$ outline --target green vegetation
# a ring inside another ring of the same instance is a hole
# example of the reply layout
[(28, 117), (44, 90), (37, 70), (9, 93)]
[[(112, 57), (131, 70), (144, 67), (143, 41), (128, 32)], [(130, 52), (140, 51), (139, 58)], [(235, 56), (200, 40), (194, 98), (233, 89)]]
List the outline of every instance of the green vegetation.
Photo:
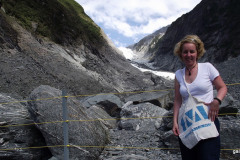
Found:
[(35, 33), (42, 36), (47, 37), (60, 44), (70, 44), (79, 37), (84, 41), (94, 43), (98, 43), (101, 38), (100, 28), (86, 15), (82, 7), (78, 3), (73, 0), (2, 0), (5, 9), (7, 14), (16, 18), (22, 26), (29, 30), (33, 31), (32, 24), (33, 22), (37, 23), (37, 27)]

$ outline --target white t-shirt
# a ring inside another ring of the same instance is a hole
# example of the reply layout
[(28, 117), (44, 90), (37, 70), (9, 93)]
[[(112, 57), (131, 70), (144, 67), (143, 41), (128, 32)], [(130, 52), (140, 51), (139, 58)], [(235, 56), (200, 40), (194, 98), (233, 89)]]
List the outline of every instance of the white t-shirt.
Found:
[(187, 100), (188, 96), (188, 94), (186, 86), (187, 84), (187, 86), (191, 94), (191, 95), (195, 97), (201, 101), (208, 103), (212, 102), (213, 98), (213, 87), (212, 82), (215, 78), (219, 76), (219, 73), (215, 67), (210, 63), (206, 62), (207, 63), (198, 63), (198, 72), (196, 77), (194, 81), (191, 83), (190, 84), (186, 82), (186, 84), (184, 82), (183, 76), (186, 68), (180, 69), (175, 72), (176, 78), (178, 81), (180, 85), (180, 93), (182, 97), (183, 103)]

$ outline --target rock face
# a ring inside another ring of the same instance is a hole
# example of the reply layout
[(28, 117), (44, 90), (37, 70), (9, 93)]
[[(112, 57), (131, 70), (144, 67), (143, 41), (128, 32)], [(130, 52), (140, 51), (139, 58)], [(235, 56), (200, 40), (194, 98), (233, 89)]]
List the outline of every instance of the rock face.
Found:
[[(156, 47), (157, 46), (155, 46), (158, 40), (163, 36), (166, 31), (168, 27), (169, 26), (165, 27), (164, 27), (147, 36), (142, 39), (137, 43), (127, 47), (131, 49), (132, 49), (133, 53), (137, 55), (138, 56), (134, 57), (133, 61), (135, 61), (139, 63), (143, 63), (149, 61), (149, 57), (151, 57), (151, 55), (148, 55), (151, 54), (152, 53), (151, 50)], [(145, 53), (150, 53), (148, 54)]]
[(239, 84), (237, 85), (228, 85), (228, 93), (230, 93), (233, 98), (239, 101), (240, 101), (240, 84), (239, 86), (240, 73), (239, 66), (240, 56), (239, 56), (235, 58), (232, 58), (222, 63), (216, 64), (216, 68), (219, 70), (220, 74), (221, 75), (223, 79), (226, 84)]
[(145, 54), (154, 55), (151, 62), (153, 62), (155, 67), (160, 68), (166, 70), (174, 71), (181, 67), (181, 63), (178, 57), (173, 56), (173, 49), (176, 43), (186, 35), (189, 34), (196, 34), (201, 38), (205, 45), (206, 50), (206, 54), (202, 57), (200, 61), (208, 61), (212, 63), (217, 63), (225, 61), (229, 58), (238, 56), (240, 52), (240, 38), (239, 34), (240, 30), (238, 26), (240, 25), (240, 18), (239, 14), (240, 6), (240, 2), (236, 0), (229, 1), (219, 0), (214, 0), (210, 1), (206, 0), (202, 0), (193, 10), (179, 18), (169, 26), (166, 32), (163, 37), (159, 39), (154, 49)]
[[(108, 130), (102, 125), (104, 125), (101, 121), (93, 120), (97, 117), (93, 115), (93, 111), (91, 115), (87, 114), (86, 109), (80, 105), (79, 101), (73, 97), (68, 99), (67, 106), (68, 106), (69, 126), (69, 151), (70, 159), (94, 160), (100, 155), (102, 148), (93, 146), (105, 146), (108, 141)], [(62, 108), (62, 98), (53, 98), (56, 97), (61, 97), (61, 91), (51, 87), (47, 86), (40, 86), (33, 91), (30, 96), (30, 100), (33, 100), (28, 103), (30, 113), (35, 123), (41, 123), (36, 125), (42, 133), (45, 139), (48, 146), (63, 145), (63, 124), (55, 121), (63, 121)], [(52, 147), (50, 149), (53, 156), (59, 159), (63, 159), (63, 147)], [(43, 100), (48, 97), (50, 99)], [(103, 116), (97, 116), (100, 118)]]
[(36, 128), (31, 119), (26, 106), (24, 103), (20, 103), (18, 99), (12, 98), (12, 95), (0, 94), (0, 116), (1, 114), (0, 121), (0, 159), (11, 159), (15, 160), (20, 159), (28, 160), (41, 159), (46, 159), (51, 157), (50, 151), (46, 148), (35, 148), (33, 147), (45, 146), (45, 141), (40, 131)]
[[(98, 28), (97, 34), (93, 36), (87, 29), (97, 27), (94, 22), (90, 23), (88, 27), (82, 28), (82, 34), (72, 40), (69, 34), (63, 35), (61, 31), (65, 31), (64, 27), (59, 31), (63, 37), (63, 41), (49, 39), (52, 37), (45, 37), (37, 32), (32, 31), (32, 28), (24, 28), (20, 23), (22, 19), (17, 20), (7, 14), (15, 14), (9, 7), (9, 3), (4, 1), (3, 7), (6, 7), (6, 13), (0, 10), (0, 19), (1, 23), (0, 28), (0, 45), (1, 61), (0, 65), (2, 78), (1, 77), (0, 84), (2, 92), (9, 93), (13, 92), (24, 98), (28, 97), (32, 90), (42, 84), (51, 86), (55, 88), (61, 89), (65, 88), (71, 93), (75, 95), (87, 95), (101, 93), (118, 92), (164, 88), (163, 83), (157, 85), (153, 83), (154, 79), (149, 75), (147, 76), (133, 66), (121, 55), (119, 50), (112, 44), (102, 30)], [(56, 14), (63, 12), (64, 7), (57, 0), (54, 5), (49, 1), (31, 1), (25, 0), (21, 3), (15, 0), (12, 4), (17, 10), (18, 5), (25, 5), (31, 10), (31, 3), (39, 6), (34, 9), (42, 14), (42, 17), (47, 17), (50, 13), (39, 10), (45, 7), (41, 5), (46, 5), (50, 8), (53, 7), (55, 12), (51, 13), (57, 17), (49, 17), (54, 19), (56, 18), (60, 20), (62, 15)], [(81, 16), (88, 21), (92, 21), (83, 11)], [(49, 26), (63, 26), (52, 20)], [(62, 22), (69, 31), (72, 24)], [(70, 19), (77, 18), (68, 16), (72, 14), (62, 13)], [(40, 28), (41, 21), (37, 21), (33, 23), (38, 23)], [(19, 16), (24, 18), (25, 14)], [(30, 14), (27, 18), (31, 19)], [(84, 22), (79, 21), (80, 25)], [(79, 9), (76, 4), (76, 10)], [(59, 5), (57, 8), (55, 5)], [(58, 35), (54, 32), (56, 36)]]

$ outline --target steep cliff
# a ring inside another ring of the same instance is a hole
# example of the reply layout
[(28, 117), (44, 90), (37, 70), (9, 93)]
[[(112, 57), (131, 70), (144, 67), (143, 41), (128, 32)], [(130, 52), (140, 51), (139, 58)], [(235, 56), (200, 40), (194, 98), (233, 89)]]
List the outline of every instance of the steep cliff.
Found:
[[(139, 42), (132, 45), (128, 46), (128, 48), (132, 49), (133, 53), (137, 55), (137, 58), (133, 60), (135, 61), (147, 61), (150, 59), (148, 58), (152, 56), (152, 49), (153, 49), (157, 46), (155, 46), (159, 39), (163, 36), (166, 31), (168, 27), (169, 26), (166, 26), (145, 37), (139, 41)], [(147, 53), (149, 54), (146, 54)]]
[(150, 51), (145, 53), (148, 57), (150, 62), (157, 68), (174, 71), (183, 65), (181, 63), (177, 57), (173, 56), (173, 49), (175, 44), (182, 38), (187, 34), (196, 34), (203, 40), (207, 52), (201, 60), (202, 61), (207, 61), (211, 62), (215, 64), (228, 60), (229, 58), (236, 57), (240, 54), (240, 30), (238, 26), (240, 25), (240, 1), (236, 0), (224, 1), (226, 0), (202, 0), (193, 10), (188, 13), (183, 15), (170, 25), (167, 30), (165, 34), (162, 38), (157, 41), (155, 47)]
[(85, 14), (83, 8), (73, 0), (33, 0), (2, 0), (3, 5), (0, 14), (0, 55), (1, 59), (0, 68), (1, 79), (0, 80), (1, 92), (6, 93), (14, 93), (23, 97), (27, 97), (33, 89), (41, 85), (48, 85), (60, 89), (64, 88), (73, 94), (93, 94), (105, 92), (120, 92), (127, 91), (142, 90), (151, 88), (164, 87), (160, 84), (156, 84), (151, 80), (151, 76), (147, 76), (134, 67), (120, 54), (118, 49), (114, 47), (102, 30)]

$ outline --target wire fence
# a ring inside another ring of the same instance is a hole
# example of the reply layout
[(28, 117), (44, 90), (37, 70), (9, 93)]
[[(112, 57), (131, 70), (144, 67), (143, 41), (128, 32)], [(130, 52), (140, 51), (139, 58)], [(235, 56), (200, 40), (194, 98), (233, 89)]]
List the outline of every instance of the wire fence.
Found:
[[(48, 148), (61, 147), (68, 148), (73, 147), (92, 148), (112, 148), (139, 149), (158, 150), (179, 150), (179, 148), (172, 148), (144, 147), (140, 147), (116, 146), (90, 146), (70, 145), (65, 143), (64, 145), (44, 146), (25, 147), (21, 148), (22, 147), (16, 148), (0, 148), (0, 151), (24, 150), (29, 149), (37, 149)], [(63, 123), (67, 124), (71, 122), (84, 122), (89, 121), (87, 122), (94, 121), (100, 121), (105, 120), (103, 121), (119, 120), (138, 119), (151, 119), (166, 118), (170, 118), (173, 116), (160, 116), (156, 117), (148, 117), (128, 118), (118, 118), (98, 119), (100, 118), (95, 119), (75, 120), (71, 120), (64, 118), (60, 121), (43, 122), (39, 123), (18, 124), (6, 125), (1, 125), (0, 128), (14, 127), (23, 126), (36, 125), (40, 125), (54, 123)], [(75, 97), (85, 97), (101, 95), (105, 95), (114, 94), (114, 95), (121, 94), (131, 94), (142, 93), (151, 92), (170, 91), (175, 89), (163, 89), (165, 90), (160, 90), (140, 91), (129, 92), (113, 93), (104, 93), (98, 94), (84, 95), (80, 95), (70, 96), (64, 95), (56, 97), (51, 97), (39, 99), (31, 100), (16, 101), (10, 102), (4, 102), (0, 103), (0, 105), (14, 104), (17, 103), (25, 103), (35, 101), (42, 101), (54, 99), (65, 99)], [(240, 113), (222, 113), (224, 114), (219, 114), (219, 116), (232, 115), (239, 115)], [(235, 151), (240, 149), (233, 148), (231, 149), (220, 149), (223, 151)], [(226, 84), (227, 86), (231, 86), (240, 85), (240, 83), (235, 83), (231, 84)], [(69, 158), (65, 158), (63, 159), (67, 159)], [(73, 116), (75, 115), (70, 115)]]

